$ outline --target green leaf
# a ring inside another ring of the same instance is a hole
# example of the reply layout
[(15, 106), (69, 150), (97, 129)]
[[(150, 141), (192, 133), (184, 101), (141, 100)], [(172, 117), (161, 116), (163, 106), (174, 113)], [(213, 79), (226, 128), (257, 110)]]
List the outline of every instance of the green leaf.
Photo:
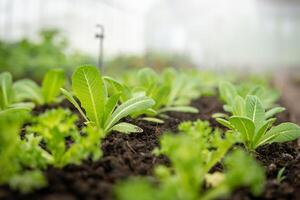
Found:
[(103, 126), (106, 122), (110, 117), (116, 107), (118, 103), (119, 97), (120, 99), (120, 94), (116, 94), (112, 96), (111, 96), (106, 103), (105, 108), (105, 110), (103, 118)]
[(231, 83), (222, 81), (223, 82), (220, 82), (219, 86), (219, 90), (221, 98), (227, 103), (230, 104), (228, 103), (234, 102), (234, 99), (238, 94), (235, 88)]
[(265, 112), (262, 104), (258, 97), (250, 95), (247, 95), (246, 100), (246, 111), (247, 117), (248, 117), (254, 122), (255, 126), (260, 127), (261, 123), (264, 122), (265, 118)]
[(232, 112), (234, 115), (241, 116), (245, 116), (245, 100), (240, 96), (236, 96), (234, 100), (234, 104), (232, 108)]
[(142, 120), (155, 123), (162, 124), (164, 123), (164, 121), (160, 119), (153, 117), (144, 117), (140, 119)]
[(123, 85), (121, 83), (114, 79), (108, 76), (104, 76), (103, 79), (103, 80), (114, 87), (118, 92), (122, 92), (123, 90)]
[(32, 170), (34, 171), (26, 171), (22, 173), (18, 174), (15, 174), (9, 181), (9, 183), (10, 187), (16, 190), (18, 189), (22, 193), (28, 193), (40, 188), (47, 186), (47, 182), (46, 179), (41, 171), (37, 170)]
[(263, 91), (263, 87), (261, 86), (253, 86), (255, 87), (251, 88), (248, 94), (249, 95), (260, 96), (261, 95)]
[(72, 77), (72, 87), (74, 92), (76, 96), (80, 101), (82, 106), (85, 110), (88, 117), (90, 121), (94, 122), (100, 128), (102, 123), (102, 118), (104, 111), (105, 100), (104, 93), (104, 85), (101, 76), (100, 71), (96, 68), (92, 66), (82, 66), (77, 69), (74, 73)]
[(143, 96), (139, 97), (133, 98), (127, 101), (122, 104), (113, 112), (111, 116), (107, 121), (104, 128), (105, 132), (107, 131), (113, 126), (121, 119), (133, 113), (135, 113), (140, 112), (149, 108), (154, 105), (154, 101), (150, 98), (148, 97)]
[(273, 108), (267, 111), (265, 114), (266, 119), (267, 119), (274, 116), (275, 115), (284, 111), (285, 111), (285, 108), (281, 107), (277, 107)]
[(265, 122), (260, 128), (258, 131), (256, 131), (253, 141), (253, 147), (254, 149), (258, 147), (257, 144), (266, 132), (272, 125), (276, 120), (275, 118), (272, 118), (266, 121)]
[(0, 74), (0, 109), (4, 109), (10, 105), (12, 101), (13, 95), (12, 81), (12, 77), (10, 73), (6, 72), (4, 72)]
[(211, 117), (214, 118), (228, 118), (229, 116), (227, 114), (223, 113), (214, 113), (214, 115), (213, 113)]
[(154, 108), (157, 109), (161, 108), (162, 106), (167, 104), (168, 97), (170, 93), (170, 89), (171, 90), (169, 85), (164, 85), (162, 86), (161, 86), (153, 90), (149, 95), (149, 96), (155, 100), (155, 103)]
[(174, 106), (170, 107), (166, 107), (159, 110), (159, 113), (172, 111), (177, 112), (182, 112), (193, 113), (197, 113), (199, 112), (198, 109), (190, 106)]
[(287, 122), (274, 127), (269, 131), (268, 131), (267, 135), (271, 135), (270, 136), (274, 135), (274, 136), (268, 143), (278, 142), (279, 143), (285, 142), (292, 141), (300, 137), (300, 130), (299, 126), (293, 123)]
[(42, 84), (42, 94), (44, 98), (45, 103), (49, 103), (53, 102), (58, 95), (59, 95), (60, 89), (64, 85), (65, 81), (65, 77), (64, 72), (62, 69), (55, 69), (48, 71), (47, 74), (46, 74)]
[(112, 130), (127, 134), (132, 133), (139, 133), (144, 131), (139, 127), (129, 123), (124, 122), (120, 122), (122, 123), (119, 123), (113, 126), (108, 132)]
[(33, 81), (29, 79), (24, 79), (14, 83), (13, 86), (15, 93), (15, 100), (18, 101), (30, 100), (40, 105), (44, 103), (44, 98), (42, 94), (41, 88)]
[(220, 118), (216, 118), (216, 121), (226, 127), (232, 130), (234, 130), (235, 129), (233, 125), (228, 121), (224, 119)]
[(87, 123), (89, 121), (86, 115), (83, 110), (82, 110), (80, 106), (74, 98), (72, 94), (66, 90), (62, 88), (60, 89), (62, 93), (66, 98), (67, 99), (69, 100), (80, 113)]
[(243, 138), (244, 138), (244, 141), (251, 141), (254, 135), (255, 129), (255, 127), (253, 121), (248, 118), (244, 117), (243, 117), (234, 116), (229, 118), (229, 122), (241, 133)]
[(259, 164), (252, 156), (245, 152), (239, 149), (236, 149), (229, 155), (225, 158), (224, 163), (226, 171), (226, 175), (224, 184), (228, 187), (234, 188), (238, 188), (243, 186), (247, 186), (254, 195), (260, 195), (264, 188), (265, 178), (264, 168), (261, 166)]
[(34, 108), (34, 104), (30, 102), (22, 102), (20, 103), (15, 103), (10, 105), (7, 109), (17, 109), (32, 110)]
[(166, 105), (169, 106), (175, 105), (174, 104), (174, 103), (179, 96), (180, 91), (181, 91), (185, 84), (185, 80), (183, 78), (179, 77), (175, 80), (173, 80), (173, 82), (170, 92), (168, 96), (168, 100)]

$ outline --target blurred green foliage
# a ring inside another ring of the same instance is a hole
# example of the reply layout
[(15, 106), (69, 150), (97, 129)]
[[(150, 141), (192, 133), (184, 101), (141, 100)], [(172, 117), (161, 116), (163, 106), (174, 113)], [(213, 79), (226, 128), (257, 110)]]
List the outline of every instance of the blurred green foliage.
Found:
[(39, 33), (39, 39), (37, 42), (33, 42), (32, 40), (25, 38), (19, 41), (12, 42), (0, 41), (0, 71), (8, 71), (12, 73), (14, 77), (18, 78), (25, 77), (34, 79), (40, 81), (45, 73), (50, 69), (55, 68), (61, 68), (65, 69), (67, 73), (71, 73), (72, 69), (76, 66), (83, 64), (90, 63), (95, 63), (95, 59), (89, 56), (79, 52), (75, 51), (69, 49), (69, 45), (67, 39), (57, 30), (44, 30)]
[(151, 68), (157, 71), (161, 71), (166, 68), (170, 67), (179, 69), (186, 68), (195, 68), (195, 64), (190, 60), (188, 56), (180, 54), (170, 54), (158, 52), (154, 52), (150, 51), (142, 55), (120, 55), (106, 62), (105, 67), (105, 71), (106, 73), (111, 75), (116, 74), (118, 74), (122, 72), (126, 72), (129, 70), (137, 70), (142, 68), (147, 67)]

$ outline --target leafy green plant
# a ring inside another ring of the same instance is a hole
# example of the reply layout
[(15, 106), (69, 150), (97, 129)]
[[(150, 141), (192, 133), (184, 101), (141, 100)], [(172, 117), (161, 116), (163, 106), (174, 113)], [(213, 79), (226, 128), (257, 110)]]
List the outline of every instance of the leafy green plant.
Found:
[[(76, 115), (72, 114), (69, 110), (58, 109), (54, 109), (48, 111), (33, 119), (32, 124), (26, 130), (29, 135), (33, 133), (39, 135), (42, 140), (46, 143), (46, 148), (49, 152), (47, 155), (48, 163), (58, 167), (62, 167), (68, 164), (80, 164), (82, 160), (86, 159), (91, 156), (93, 160), (97, 160), (101, 155), (100, 143), (103, 136), (103, 132), (94, 128), (95, 127), (88, 126), (83, 129), (81, 134), (75, 124), (78, 119)], [(67, 137), (71, 144), (68, 146), (66, 145), (66, 141)]]
[(61, 69), (52, 69), (47, 72), (43, 80), (41, 88), (40, 86), (39, 86), (33, 81), (29, 79), (24, 79), (16, 82), (13, 87), (16, 94), (16, 99), (19, 101), (29, 100), (39, 105), (41, 105), (53, 103), (59, 101), (58, 96), (60, 93), (60, 88), (64, 86), (65, 82), (65, 78), (64, 71)]
[[(108, 97), (108, 92), (101, 75), (99, 70), (92, 66), (82, 66), (77, 68), (72, 77), (72, 88), (75, 95), (81, 103), (81, 106), (76, 101), (71, 93), (63, 89), (61, 89), (63, 93), (70, 102), (76, 107), (87, 122), (99, 128), (99, 129), (103, 129), (105, 134), (106, 134), (113, 130), (124, 133), (142, 132), (142, 129), (132, 124), (125, 122), (118, 122), (123, 118), (133, 113), (137, 113), (142, 112), (146, 110), (154, 105), (154, 101), (150, 98), (145, 96), (134, 97), (126, 101), (119, 106), (118, 103), (120, 98), (120, 94), (116, 94)], [(82, 106), (85, 112), (80, 108)]]
[(154, 100), (155, 104), (150, 110), (146, 110), (143, 114), (148, 115), (144, 119), (149, 121), (162, 122), (153, 116), (165, 116), (163, 113), (170, 111), (196, 113), (199, 111), (196, 108), (189, 106), (191, 100), (196, 98), (200, 96), (200, 91), (198, 87), (199, 84), (196, 79), (186, 73), (182, 73), (172, 69), (167, 69), (162, 72), (162, 75), (158, 75), (155, 71), (149, 68), (145, 68), (140, 70), (139, 70), (137, 74), (131, 72), (129, 77), (126, 77), (125, 84), (123, 84), (111, 78), (104, 78), (112, 94), (121, 93), (121, 101), (125, 101), (132, 97), (141, 96), (148, 96)]
[(276, 181), (279, 183), (281, 183), (286, 177), (285, 175), (284, 177), (285, 167), (284, 167), (282, 168), (278, 171), (278, 173), (276, 177)]
[[(225, 105), (223, 106), (224, 110), (233, 114), (238, 114), (240, 106), (243, 106), (243, 100), (249, 95), (257, 96), (257, 97), (261, 99), (264, 108), (267, 109), (273, 108), (275, 104), (279, 97), (279, 93), (271, 89), (257, 85), (245, 84), (241, 84), (240, 87), (235, 86), (229, 82), (222, 81), (219, 85), (219, 91), (221, 99), (225, 102)], [(285, 110), (281, 107), (276, 109), (278, 113)]]
[(96, 63), (96, 59), (73, 49), (69, 45), (67, 38), (59, 30), (51, 29), (40, 31), (37, 35), (39, 40), (31, 40), (27, 38), (23, 38), (19, 40), (15, 41), (6, 41), (0, 40), (0, 62), (1, 70), (5, 71), (9, 71), (15, 78), (19, 79), (25, 77), (27, 77), (40, 82), (46, 72), (54, 67), (61, 67), (68, 73), (72, 72), (75, 66), (87, 63)]
[(14, 88), (14, 87), (16, 83), (13, 83), (12, 77), (10, 73), (6, 72), (4, 72), (0, 74), (0, 112), (6, 110), (17, 110), (22, 109), (29, 110), (33, 108), (33, 104), (29, 103), (24, 103), (20, 101), (18, 101), (17, 97), (16, 97), (18, 93)]
[(239, 103), (234, 107), (232, 107), (233, 115), (227, 119), (219, 118), (215, 119), (221, 124), (228, 128), (233, 132), (239, 135), (242, 142), (248, 149), (253, 150), (262, 145), (267, 144), (279, 142), (284, 142), (291, 141), (300, 137), (300, 128), (295, 124), (288, 122), (282, 123), (274, 127), (273, 124), (277, 118), (272, 118), (275, 114), (284, 110), (280, 107), (276, 107), (271, 109), (266, 112), (260, 99), (256, 96), (248, 95), (244, 101), (242, 98), (237, 97)]
[[(236, 188), (243, 186), (249, 186), (251, 191), (257, 196), (262, 190), (264, 183), (264, 173), (262, 168), (248, 155), (240, 150), (236, 150), (227, 157), (224, 160), (225, 169), (223, 173), (218, 172), (212, 173), (210, 171), (215, 164), (223, 159), (225, 155), (235, 142), (235, 138), (227, 132), (224, 138), (218, 130), (212, 131), (207, 122), (198, 121), (193, 123), (191, 122), (183, 123), (179, 129), (184, 132), (176, 135), (164, 134), (160, 141), (160, 148), (155, 151), (157, 153), (167, 155), (171, 162), (171, 167), (159, 166), (155, 168), (155, 173), (158, 183), (145, 178), (133, 178), (116, 186), (116, 195), (117, 199), (129, 200), (130, 199), (149, 199), (170, 200), (168, 199), (189, 200), (204, 199), (206, 200), (215, 199), (219, 197), (223, 197), (229, 194)], [(247, 168), (251, 174), (243, 172)], [(207, 189), (203, 189), (206, 185)]]
[(42, 173), (39, 169), (45, 168), (47, 164), (47, 156), (44, 150), (39, 146), (40, 138), (36, 138), (32, 135), (26, 136), (24, 140), (21, 140), (19, 135), (21, 126), (26, 118), (28, 118), (28, 112), (24, 110), (9, 110), (0, 113), (0, 164), (1, 168), (0, 179), (0, 184), (8, 184), (14, 189), (19, 190), (24, 193), (29, 192), (37, 188), (43, 187), (47, 184), (45, 179)]

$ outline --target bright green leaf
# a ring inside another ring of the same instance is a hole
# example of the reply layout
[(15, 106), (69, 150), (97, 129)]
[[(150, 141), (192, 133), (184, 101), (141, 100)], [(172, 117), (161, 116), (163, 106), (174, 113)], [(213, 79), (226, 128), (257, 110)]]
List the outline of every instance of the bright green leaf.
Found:
[(49, 70), (45, 76), (45, 77), (42, 84), (42, 94), (46, 103), (50, 103), (54, 101), (56, 96), (59, 95), (60, 89), (64, 85), (65, 81), (65, 77), (64, 72), (62, 69), (52, 69), (54, 70)]
[(104, 93), (104, 88), (102, 79), (100, 73), (98, 69), (92, 66), (84, 66), (77, 68), (72, 77), (72, 86), (73, 90), (80, 101), (81, 105), (84, 109), (90, 121), (94, 122), (99, 128), (102, 122), (102, 118), (104, 111), (105, 100)]

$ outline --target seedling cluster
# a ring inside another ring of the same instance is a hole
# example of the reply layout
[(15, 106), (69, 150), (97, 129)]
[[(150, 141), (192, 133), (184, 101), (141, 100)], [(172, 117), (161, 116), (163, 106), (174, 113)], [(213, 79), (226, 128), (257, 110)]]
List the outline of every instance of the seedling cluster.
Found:
[[(265, 176), (264, 169), (252, 154), (260, 147), (273, 143), (281, 143), (291, 141), (300, 137), (300, 129), (298, 125), (288, 122), (276, 124), (276, 115), (286, 109), (277, 105), (279, 94), (265, 84), (258, 85), (251, 81), (238, 87), (217, 76), (209, 76), (197, 71), (166, 69), (160, 73), (148, 68), (115, 77), (103, 76), (95, 66), (79, 66), (74, 72), (69, 83), (64, 71), (58, 69), (50, 70), (45, 76), (40, 86), (32, 80), (26, 79), (15, 81), (8, 72), (0, 73), (0, 185), (7, 185), (23, 193), (33, 192), (37, 189), (48, 186), (43, 173), (49, 167), (62, 168), (70, 164), (79, 165), (88, 160), (94, 162), (102, 158), (102, 141), (112, 132), (127, 134), (143, 134), (143, 129), (135, 123), (140, 119), (160, 127), (169, 117), (171, 112), (181, 112), (196, 115), (202, 111), (190, 105), (192, 101), (204, 95), (218, 95), (224, 103), (224, 112), (215, 114), (216, 121), (225, 127), (224, 129), (213, 128), (207, 121), (202, 120), (181, 122), (176, 133), (168, 131), (161, 136), (159, 146), (153, 150), (153, 156), (165, 155), (170, 161), (170, 165), (160, 165), (154, 167), (154, 177), (132, 177), (116, 184), (114, 192), (117, 199), (162, 199), (195, 200), (199, 199), (210, 200), (230, 195), (235, 190), (242, 187), (248, 188), (253, 195), (259, 195), (264, 189)], [(278, 174), (277, 180), (279, 183), (284, 180), (284, 167)], [(219, 93), (216, 89), (219, 83)], [(69, 104), (68, 109), (63, 106)]]

